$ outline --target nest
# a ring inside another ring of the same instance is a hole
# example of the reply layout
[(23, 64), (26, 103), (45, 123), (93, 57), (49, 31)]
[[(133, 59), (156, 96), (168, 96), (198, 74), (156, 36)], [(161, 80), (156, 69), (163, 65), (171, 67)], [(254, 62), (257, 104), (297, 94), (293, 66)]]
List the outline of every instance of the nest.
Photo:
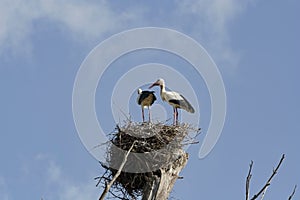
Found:
[[(114, 198), (125, 199), (137, 199), (142, 196), (143, 192), (148, 184), (153, 181), (156, 177), (160, 177), (161, 169), (175, 167), (180, 164), (178, 161), (182, 155), (186, 154), (182, 147), (188, 144), (195, 143), (195, 138), (200, 129), (193, 128), (188, 124), (183, 124), (176, 126), (172, 126), (159, 123), (154, 124), (150, 123), (138, 123), (128, 122), (126, 125), (121, 127), (117, 126), (114, 132), (109, 135), (111, 143), (107, 147), (107, 163), (101, 163), (102, 167), (107, 170), (102, 176), (94, 179), (99, 179), (97, 185), (102, 184), (107, 185), (112, 179), (117, 172), (125, 156), (125, 154), (130, 148), (131, 150), (125, 165), (121, 173), (112, 186), (112, 190), (110, 192)], [(190, 133), (197, 133), (192, 136)]]

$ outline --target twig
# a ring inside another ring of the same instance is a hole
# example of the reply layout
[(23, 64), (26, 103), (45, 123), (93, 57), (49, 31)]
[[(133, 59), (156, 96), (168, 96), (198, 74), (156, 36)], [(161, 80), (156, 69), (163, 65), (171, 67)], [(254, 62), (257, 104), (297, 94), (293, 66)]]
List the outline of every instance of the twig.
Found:
[(289, 197), (288, 200), (291, 200), (293, 197), (296, 191), (297, 185), (295, 185), (292, 193)]
[(251, 173), (253, 165), (253, 161), (252, 160), (249, 166), (249, 169), (248, 174), (246, 180), (246, 200), (249, 200), (249, 194), (250, 182), (252, 175)]
[(194, 144), (198, 144), (200, 142), (198, 141), (190, 141), (192, 142), (187, 142), (180, 145), (183, 146)]
[(110, 188), (116, 180), (121, 173), (122, 170), (124, 166), (127, 161), (127, 159), (136, 142), (137, 141), (134, 141), (131, 146), (130, 148), (125, 155), (123, 160), (120, 166), (120, 167), (115, 175), (111, 181), (111, 182), (106, 185), (105, 189), (101, 195), (99, 199), (99, 200), (103, 200), (105, 196), (108, 192), (110, 189)]
[(269, 187), (273, 178), (277, 173), (277, 172), (281, 165), (285, 157), (285, 154), (283, 154), (277, 166), (270, 177), (267, 181), (266, 183), (260, 191), (251, 198), (251, 200), (255, 200), (256, 199), (265, 191), (266, 191), (267, 187)]
[(262, 192), (261, 199), (259, 200), (263, 200), (265, 196), (266, 192), (269, 187), (266, 187), (264, 191)]
[(114, 192), (110, 191), (108, 192), (116, 199), (124, 200), (124, 198), (122, 197), (117, 196)]
[(108, 172), (108, 169), (106, 169), (106, 170), (102, 176), (101, 177), (99, 176), (100, 177), (95, 177), (94, 180), (98, 180), (97, 184), (96, 185), (97, 188), (98, 186), (102, 180), (102, 178), (103, 180), (105, 176)]
[(116, 105), (115, 101), (113, 101), (114, 107), (115, 105), (124, 116), (127, 120), (127, 121), (131, 121), (131, 116), (128, 117), (124, 111), (118, 106)]

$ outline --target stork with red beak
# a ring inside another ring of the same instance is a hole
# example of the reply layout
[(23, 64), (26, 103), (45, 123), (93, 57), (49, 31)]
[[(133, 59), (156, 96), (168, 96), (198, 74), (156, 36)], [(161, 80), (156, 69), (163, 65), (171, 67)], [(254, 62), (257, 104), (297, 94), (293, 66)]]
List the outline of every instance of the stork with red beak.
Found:
[(178, 121), (178, 108), (186, 110), (187, 112), (194, 113), (195, 111), (191, 104), (188, 101), (184, 96), (176, 92), (172, 91), (166, 91), (165, 88), (165, 82), (164, 80), (160, 78), (149, 87), (150, 88), (154, 87), (155, 86), (160, 86), (160, 95), (162, 100), (167, 102), (173, 107), (174, 115), (174, 125), (177, 125)]

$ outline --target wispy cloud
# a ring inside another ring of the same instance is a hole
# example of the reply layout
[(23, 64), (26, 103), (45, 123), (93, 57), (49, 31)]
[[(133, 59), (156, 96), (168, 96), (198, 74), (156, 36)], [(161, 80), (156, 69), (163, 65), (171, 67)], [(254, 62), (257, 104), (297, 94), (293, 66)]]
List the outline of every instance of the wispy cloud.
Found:
[(38, 154), (35, 159), (39, 166), (46, 166), (44, 180), (42, 181), (45, 185), (45, 190), (42, 198), (46, 200), (48, 199), (69, 200), (76, 200), (97, 199), (99, 196), (99, 188), (96, 188), (94, 183), (92, 179), (90, 180), (84, 180), (80, 181), (76, 180), (72, 177), (67, 176), (65, 170), (60, 165), (56, 163), (56, 161), (50, 158), (50, 156), (43, 154)]
[(0, 174), (0, 199), (3, 200), (7, 200), (9, 199), (9, 195), (8, 194), (6, 182), (4, 178), (4, 176), (3, 178)]
[(184, 16), (182, 20), (190, 21), (189, 25), (191, 26), (190, 29), (194, 36), (200, 38), (201, 41), (205, 41), (208, 49), (209, 47), (214, 58), (221, 62), (226, 62), (230, 65), (235, 67), (238, 63), (239, 57), (236, 52), (233, 51), (230, 44), (230, 40), (229, 31), (231, 23), (242, 13), (253, 0), (242, 0), (244, 1), (236, 0), (184, 0), (180, 1), (178, 0), (176, 14)]
[(37, 21), (42, 20), (42, 22), (54, 22), (62, 31), (66, 31), (68, 36), (72, 37), (77, 36), (76, 39), (85, 40), (92, 40), (96, 38), (100, 38), (104, 34), (111, 31), (117, 30), (124, 26), (135, 18), (135, 11), (124, 10), (121, 12), (117, 12), (112, 10), (108, 2), (101, 0), (96, 2), (75, 0), (46, 0), (40, 1), (30, 0), (26, 1), (18, 0), (1, 0), (0, 5), (0, 52), (4, 50), (9, 50), (27, 52), (30, 47), (31, 40), (30, 36), (34, 31), (34, 26)]
[(178, 7), (181, 12), (187, 14), (192, 14), (197, 15), (199, 20), (206, 23), (211, 25), (210, 26), (215, 32), (219, 34), (223, 34), (227, 29), (228, 23), (232, 20), (245, 9), (248, 4), (251, 0), (246, 0), (242, 1), (236, 0), (221, 0), (223, 1), (217, 0), (185, 0), (181, 1), (178, 1)]
[(53, 25), (67, 37), (83, 43), (104, 39), (103, 37), (116, 32), (138, 26), (157, 26), (172, 27), (189, 34), (202, 42), (216, 60), (225, 61), (234, 66), (238, 64), (239, 56), (232, 49), (230, 43), (229, 29), (231, 24), (247, 7), (253, 0), (178, 0), (168, 5), (162, 4), (169, 12), (156, 12), (155, 7), (147, 7), (147, 5), (139, 4), (134, 5), (129, 3), (123, 3), (122, 9), (115, 7), (110, 1), (104, 0), (95, 1), (73, 0), (45, 0), (41, 1), (31, 0), (1, 0), (0, 5), (0, 54), (4, 51), (8, 50), (14, 53), (30, 54), (32, 46), (32, 36), (36, 30), (37, 24), (42, 23), (46, 25), (53, 26)]
[[(94, 184), (93, 185), (91, 180), (91, 182), (84, 182), (84, 181), (79, 183), (75, 181), (68, 177), (64, 176), (64, 172), (62, 171), (61, 167), (57, 165), (54, 161), (49, 161), (49, 166), (47, 170), (47, 174), (48, 186), (52, 190), (47, 192), (51, 195), (49, 199), (55, 198), (55, 199), (64, 200), (80, 200), (93, 199), (97, 199), (97, 198), (99, 194), (99, 188), (96, 188)], [(56, 194), (53, 194), (53, 191), (57, 191)], [(48, 198), (45, 197), (45, 199), (48, 199)]]

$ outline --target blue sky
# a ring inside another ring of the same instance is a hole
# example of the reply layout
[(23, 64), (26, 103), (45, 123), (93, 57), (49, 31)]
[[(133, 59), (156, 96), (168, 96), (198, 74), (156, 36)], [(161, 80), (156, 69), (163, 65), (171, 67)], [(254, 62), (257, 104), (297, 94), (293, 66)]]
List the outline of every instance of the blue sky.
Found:
[[(185, 178), (177, 182), (171, 196), (177, 199), (244, 199), (246, 177), (250, 160), (254, 160), (254, 164), (251, 191), (256, 192), (267, 178), (283, 153), (287, 154), (286, 159), (266, 195), (266, 199), (284, 199), (288, 197), (295, 184), (300, 184), (299, 136), (300, 128), (299, 122), (300, 110), (298, 105), (300, 101), (299, 84), (299, 65), (300, 28), (298, 23), (300, 5), (299, 1), (225, 0), (185, 0), (169, 2), (104, 1), (58, 0), (48, 0), (42, 1), (0, 0), (0, 88), (1, 94), (0, 109), (1, 131), (0, 149), (0, 199), (6, 200), (23, 199), (52, 199), (71, 200), (96, 199), (102, 191), (96, 187), (93, 178), (103, 173), (100, 166), (83, 146), (76, 132), (72, 114), (72, 91), (76, 74), (83, 60), (94, 47), (113, 34), (132, 28), (148, 26), (156, 26), (174, 29), (182, 32), (198, 41), (209, 53), (219, 68), (225, 84), (227, 96), (227, 116), (223, 132), (215, 148), (206, 158), (199, 160), (197, 155), (201, 144), (189, 147), (190, 159), (188, 164), (181, 174)], [(199, 91), (202, 112), (201, 117), (204, 131), (209, 121), (209, 103), (207, 91)], [(132, 106), (133, 114), (138, 119), (140, 112), (139, 107)], [(109, 71), (106, 80), (116, 80), (114, 71)], [(107, 120), (107, 130), (113, 130), (114, 122)], [(107, 81), (107, 89), (102, 90), (110, 94), (109, 85), (114, 83)], [(136, 63), (152, 60), (147, 57)], [(159, 56), (155, 61), (166, 62)], [(205, 132), (198, 139), (203, 140)], [(101, 111), (100, 102), (96, 107)], [(298, 190), (295, 199), (300, 197)]]

